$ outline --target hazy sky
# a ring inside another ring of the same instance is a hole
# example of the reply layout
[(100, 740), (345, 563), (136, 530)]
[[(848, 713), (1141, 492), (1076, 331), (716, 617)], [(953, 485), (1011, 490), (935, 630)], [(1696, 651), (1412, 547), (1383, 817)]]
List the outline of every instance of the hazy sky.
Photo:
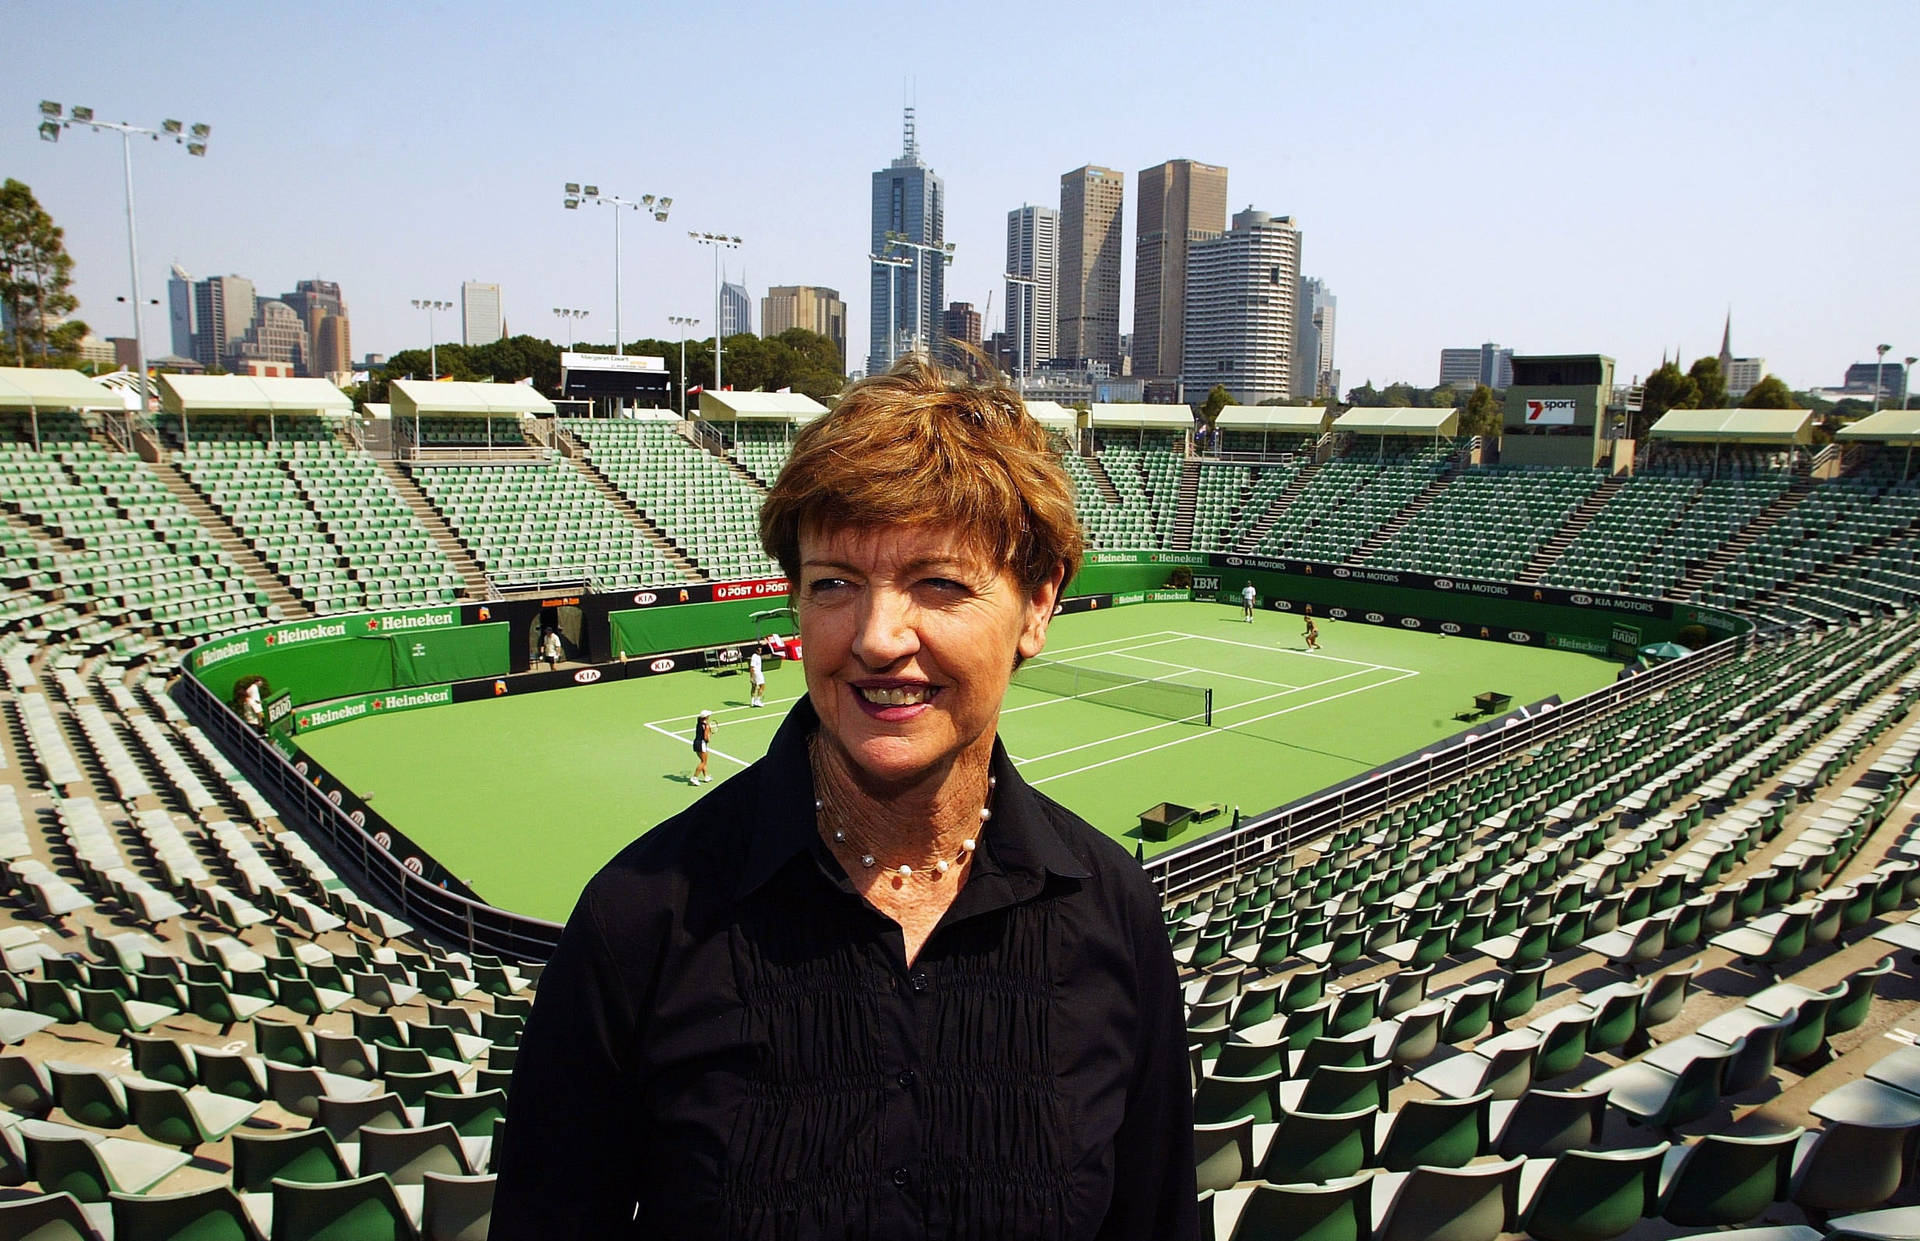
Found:
[[(1525, 352), (1602, 351), (1642, 375), (1670, 348), (1711, 354), (1731, 305), (1736, 353), (1761, 356), (1794, 387), (1834, 384), (1878, 343), (1920, 354), (1920, 196), (1911, 149), (1920, 6), (1911, 3), (1303, 4), (736, 4), (233, 4), (144, 0), (89, 6), (11, 0), (12, 67), (0, 79), (0, 174), (26, 181), (67, 232), (84, 316), (100, 335), (127, 335), (128, 266), (118, 137), (72, 130), (55, 146), (34, 136), (39, 99), (94, 106), (101, 117), (157, 126), (165, 116), (214, 125), (208, 158), (145, 142), (134, 148), (143, 295), (163, 301), (145, 320), (150, 355), (166, 353), (165, 274), (176, 260), (197, 277), (238, 272), (272, 296), (305, 276), (338, 280), (350, 307), (355, 356), (424, 344), (428, 325), (410, 298), (456, 299), (463, 279), (501, 283), (510, 330), (565, 340), (553, 306), (588, 308), (581, 340), (613, 339), (613, 211), (561, 209), (562, 183), (578, 178), (627, 197), (672, 195), (669, 222), (624, 215), (623, 335), (670, 337), (669, 313), (713, 320), (712, 256), (687, 230), (739, 233), (747, 243), (725, 259), (759, 298), (770, 283), (831, 285), (848, 301), (851, 364), (865, 360), (870, 174), (900, 152), (901, 106), (912, 93), (923, 154), (948, 187), (949, 295), (1002, 316), (1006, 211), (1027, 202), (1058, 206), (1059, 174), (1090, 161), (1127, 175), (1123, 330), (1130, 329), (1137, 172), (1176, 156), (1228, 166), (1230, 205), (1293, 215), (1304, 229), (1303, 273), (1325, 279), (1340, 300), (1336, 355), (1345, 383), (1436, 380), (1439, 349), (1494, 340)], [(458, 312), (438, 317), (439, 337), (459, 339)]]

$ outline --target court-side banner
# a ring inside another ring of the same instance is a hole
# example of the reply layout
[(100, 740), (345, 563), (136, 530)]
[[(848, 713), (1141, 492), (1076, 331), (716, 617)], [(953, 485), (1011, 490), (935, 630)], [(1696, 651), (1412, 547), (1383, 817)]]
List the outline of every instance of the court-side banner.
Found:
[(1084, 565), (1162, 565), (1196, 567), (1207, 567), (1210, 563), (1209, 553), (1153, 551), (1091, 550), (1085, 554)]
[[(1317, 603), (1313, 605), (1317, 619), (1366, 624), (1521, 645), (1543, 646), (1548, 635), (1538, 630), (1467, 624), (1455, 621), (1337, 606), (1330, 607)], [(1266, 600), (1265, 606), (1276, 612), (1304, 614), (1302, 602), (1281, 598)]]
[(296, 747), (289, 747), (285, 752), (296, 773), (349, 818), (356, 826), (369, 833), (375, 846), (395, 858), (406, 869), (444, 888), (478, 900), (474, 892), (437, 862), (429, 853), (393, 827), (359, 796), (339, 782), (329, 771)]
[(305, 732), (373, 715), (445, 705), (455, 701), (449, 684), (418, 688), (398, 689), (337, 699), (322, 703), (314, 703), (294, 711), (293, 722), (295, 732)]
[(1531, 426), (1572, 426), (1575, 422), (1576, 402), (1570, 399), (1526, 399), (1525, 404), (1525, 424)]
[(633, 593), (606, 597), (617, 600), (618, 606), (647, 608), (750, 599), (782, 597), (790, 593), (790, 583), (783, 577), (722, 583), (696, 583), (648, 588)]
[(1465, 596), (1478, 596), (1639, 614), (1666, 620), (1673, 616), (1673, 605), (1665, 601), (1611, 594), (1570, 591), (1559, 588), (1426, 575), (1421, 573), (1219, 553), (1210, 554), (1214, 567), (1250, 569), (1364, 583), (1449, 592)]
[(401, 611), (390, 611), (338, 618), (326, 618), (262, 627), (228, 639), (211, 641), (196, 649), (189, 658), (190, 669), (197, 671), (236, 658), (315, 642), (336, 640), (350, 637), (393, 635), (472, 624), (490, 619), (487, 606), (470, 604)]

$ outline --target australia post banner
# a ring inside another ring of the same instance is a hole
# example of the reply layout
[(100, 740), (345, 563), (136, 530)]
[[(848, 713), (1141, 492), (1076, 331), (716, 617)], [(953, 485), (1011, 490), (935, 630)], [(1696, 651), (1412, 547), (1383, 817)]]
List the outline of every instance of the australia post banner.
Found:
[(648, 608), (779, 597), (789, 595), (792, 586), (783, 576), (734, 582), (674, 584), (652, 587), (608, 597), (609, 602), (620, 608), (634, 607)]
[(1211, 566), (1227, 569), (1249, 569), (1333, 580), (1447, 592), (1470, 597), (1485, 597), (1629, 613), (1669, 620), (1674, 613), (1670, 602), (1631, 596), (1432, 575), (1406, 571), (1224, 553), (1210, 554)]

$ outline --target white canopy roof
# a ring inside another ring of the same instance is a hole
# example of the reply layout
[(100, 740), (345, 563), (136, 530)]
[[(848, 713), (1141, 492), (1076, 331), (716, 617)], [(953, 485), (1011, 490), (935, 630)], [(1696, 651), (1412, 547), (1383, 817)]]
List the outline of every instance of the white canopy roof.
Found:
[(1300, 406), (1228, 406), (1220, 411), (1215, 424), (1221, 430), (1269, 431), (1306, 434), (1325, 431), (1331, 422), (1331, 414), (1322, 406), (1304, 405)]
[(123, 409), (125, 404), (120, 394), (76, 371), (40, 368), (0, 367), (0, 408), (26, 410)]
[(1840, 429), (1836, 437), (1842, 440), (1911, 444), (1920, 443), (1920, 410), (1902, 410), (1888, 409), (1862, 418)]
[(531, 413), (551, 416), (556, 412), (553, 403), (530, 385), (520, 384), (394, 380), (389, 384), (392, 415), (399, 418), (412, 418), (421, 416), (472, 415), (510, 416)]
[(818, 415), (825, 412), (825, 406), (803, 393), (720, 391), (703, 391), (700, 395), (700, 416), (706, 420), (721, 421), (754, 420), (790, 421), (803, 414)]
[(1028, 400), (1024, 403), (1030, 415), (1042, 425), (1052, 429), (1070, 431), (1077, 428), (1080, 416), (1079, 411), (1054, 401)]
[(1711, 442), (1811, 444), (1811, 410), (1735, 409), (1671, 410), (1654, 423), (1649, 434), (1654, 438)]
[(1459, 411), (1454, 409), (1395, 407), (1356, 407), (1339, 416), (1333, 423), (1334, 429), (1357, 434), (1386, 435), (1394, 434), (1451, 437), (1458, 433)]
[(351, 412), (352, 403), (336, 386), (320, 378), (267, 378), (233, 375), (215, 376), (165, 373), (158, 377), (162, 409), (177, 414), (226, 413), (290, 413)]
[(1189, 430), (1194, 426), (1192, 412), (1188, 406), (1180, 404), (1171, 405), (1135, 403), (1095, 403), (1090, 406), (1090, 424), (1097, 427), (1143, 428), (1150, 429)]

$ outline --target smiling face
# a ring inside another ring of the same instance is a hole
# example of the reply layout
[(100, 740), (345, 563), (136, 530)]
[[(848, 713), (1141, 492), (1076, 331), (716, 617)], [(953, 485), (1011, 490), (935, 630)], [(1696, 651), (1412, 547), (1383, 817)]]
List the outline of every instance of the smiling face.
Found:
[(1024, 589), (1012, 572), (943, 528), (842, 528), (802, 529), (796, 601), (809, 695), (822, 723), (822, 731), (866, 780), (898, 790), (938, 786), (961, 755), (984, 757), (991, 747), (1004, 694), (1016, 660), (1040, 653), (1060, 585), (1059, 571), (1033, 590)]

